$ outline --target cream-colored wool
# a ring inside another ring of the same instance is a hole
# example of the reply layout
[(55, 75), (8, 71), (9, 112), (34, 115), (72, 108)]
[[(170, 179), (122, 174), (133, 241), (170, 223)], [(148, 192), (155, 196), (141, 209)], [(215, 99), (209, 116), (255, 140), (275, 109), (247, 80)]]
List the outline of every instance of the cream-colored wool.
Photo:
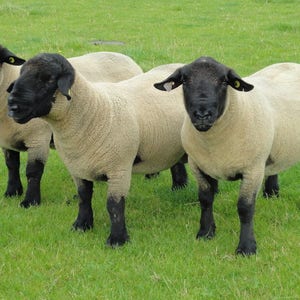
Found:
[[(20, 151), (16, 146), (18, 142), (22, 141), (28, 149), (28, 163), (38, 160), (45, 164), (49, 151), (49, 145), (52, 133), (48, 124), (42, 120), (37, 118), (32, 120), (25, 124), (18, 124), (13, 119), (8, 117), (7, 112), (7, 100), (8, 94), (6, 90), (10, 84), (19, 76), (20, 67), (3, 63), (0, 67), (0, 142), (0, 146), (5, 152), (5, 149)], [(108, 52), (96, 52), (69, 59), (75, 69), (79, 71), (90, 81), (100, 81), (104, 82), (108, 81), (115, 82), (129, 78), (142, 73), (142, 69), (129, 57), (120, 53)]]
[[(101, 83), (93, 84), (89, 82), (80, 74), (76, 72), (75, 81), (71, 88), (70, 93), (72, 98), (69, 102), (64, 95), (57, 92), (55, 101), (49, 114), (43, 117), (50, 125), (54, 134), (56, 147), (59, 154), (73, 177), (94, 181), (104, 174), (109, 178), (108, 194), (115, 196), (126, 196), (130, 187), (131, 173), (148, 173), (157, 172), (171, 167), (183, 156), (184, 152), (181, 142), (180, 133), (185, 113), (181, 89), (164, 94), (161, 93), (153, 87), (153, 83), (183, 65), (179, 64), (173, 64), (160, 67), (148, 72), (119, 83)], [(132, 166), (137, 155), (143, 161)]]
[[(182, 131), (182, 139), (184, 147), (188, 153), (192, 168), (196, 166), (206, 173), (217, 179), (227, 179), (239, 173), (243, 174), (243, 181), (250, 179), (247, 186), (241, 186), (247, 191), (258, 190), (264, 176), (274, 175), (288, 168), (300, 160), (300, 128), (299, 124), (300, 112), (300, 65), (292, 63), (282, 63), (270, 66), (244, 79), (247, 82), (254, 85), (254, 89), (248, 93), (239, 92), (228, 86), (227, 105), (224, 113), (207, 132), (200, 132), (195, 129), (187, 115), (185, 119)], [(288, 69), (288, 73), (283, 72)]]
[(93, 52), (81, 56), (75, 57), (68, 59), (72, 66), (77, 70), (87, 79), (92, 82), (117, 82), (128, 79), (136, 75), (143, 73), (141, 67), (133, 60), (130, 57), (120, 53), (112, 52)]

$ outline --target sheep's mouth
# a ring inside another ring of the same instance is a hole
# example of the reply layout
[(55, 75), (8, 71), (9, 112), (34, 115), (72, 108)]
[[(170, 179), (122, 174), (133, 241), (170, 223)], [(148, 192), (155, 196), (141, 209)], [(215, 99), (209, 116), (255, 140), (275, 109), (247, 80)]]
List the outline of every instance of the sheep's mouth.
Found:
[(193, 123), (194, 126), (198, 131), (203, 132), (207, 131), (211, 128), (213, 124), (205, 124), (200, 122), (197, 122)]
[(19, 115), (14, 111), (10, 109), (8, 109), (8, 116), (14, 119), (14, 121), (20, 124), (24, 124), (31, 120), (34, 117), (31, 114), (27, 115), (28, 116), (20, 115)]

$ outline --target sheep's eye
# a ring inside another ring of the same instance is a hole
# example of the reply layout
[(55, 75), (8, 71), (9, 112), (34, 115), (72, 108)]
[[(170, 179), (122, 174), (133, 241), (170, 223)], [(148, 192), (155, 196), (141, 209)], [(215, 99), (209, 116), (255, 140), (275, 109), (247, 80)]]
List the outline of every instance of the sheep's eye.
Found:
[(51, 81), (51, 74), (43, 73), (45, 74), (41, 74), (39, 77), (40, 80), (44, 82), (48, 82)]

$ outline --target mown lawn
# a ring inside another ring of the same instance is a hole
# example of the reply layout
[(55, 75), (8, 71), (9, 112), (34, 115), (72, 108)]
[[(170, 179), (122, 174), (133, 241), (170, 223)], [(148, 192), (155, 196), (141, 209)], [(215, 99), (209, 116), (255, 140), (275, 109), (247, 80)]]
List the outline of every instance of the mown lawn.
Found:
[[(73, 198), (75, 188), (72, 180), (55, 151), (51, 150), (42, 183), (42, 205), (25, 210), (17, 206), (23, 197), (6, 198), (0, 197), (0, 299), (300, 299), (300, 164), (280, 175), (281, 195), (278, 199), (265, 199), (260, 195), (257, 201), (255, 220), (255, 230), (258, 247), (258, 254), (247, 258), (234, 256), (234, 251), (238, 243), (239, 223), (236, 207), (239, 182), (220, 182), (220, 190), (215, 203), (217, 234), (213, 240), (204, 242), (195, 240), (199, 219), (199, 210), (195, 180), (190, 174), (188, 188), (175, 192), (170, 191), (171, 181), (169, 171), (162, 172), (159, 177), (149, 180), (140, 175), (134, 175), (126, 207), (127, 225), (132, 241), (120, 249), (110, 249), (104, 244), (109, 232), (109, 219), (106, 210), (106, 187), (104, 183), (95, 186), (93, 206), (95, 217), (94, 230), (84, 233), (71, 231), (71, 226), (77, 214), (77, 202)], [(299, 0), (191, 1), (119, 1), (59, 1), (5, 0), (0, 2), (1, 33), (1, 44), (27, 59), (39, 52), (58, 52), (68, 57), (95, 51), (116, 51), (129, 55), (138, 62), (145, 71), (160, 64), (175, 62), (188, 63), (202, 55), (209, 55), (233, 68), (241, 75), (246, 75), (272, 63), (286, 61), (300, 62), (300, 27), (299, 18), (300, 4)], [(3, 155), (1, 154), (0, 196), (4, 193), (7, 178)], [(26, 154), (22, 154), (22, 171), (24, 186)], [(115, 41), (123, 43), (111, 44), (102, 41)]]

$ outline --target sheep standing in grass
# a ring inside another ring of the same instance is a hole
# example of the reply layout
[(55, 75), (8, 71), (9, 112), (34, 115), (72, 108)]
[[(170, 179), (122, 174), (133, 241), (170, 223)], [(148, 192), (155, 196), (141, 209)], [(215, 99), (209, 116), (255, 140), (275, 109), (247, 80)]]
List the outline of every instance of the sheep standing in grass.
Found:
[[(5, 196), (21, 195), (23, 191), (19, 173), (20, 161), (20, 151), (28, 151), (28, 160), (26, 168), (27, 186), (26, 195), (20, 206), (27, 207), (40, 204), (41, 199), (40, 190), (40, 182), (49, 151), (49, 144), (52, 133), (48, 124), (42, 120), (36, 119), (26, 124), (22, 125), (15, 123), (12, 119), (7, 116), (7, 95), (6, 90), (10, 83), (18, 77), (20, 70), (19, 65), (23, 64), (25, 60), (18, 57), (10, 51), (0, 45), (0, 101), (1, 105), (0, 116), (0, 145), (3, 150), (6, 163), (8, 170), (8, 182)], [(108, 81), (115, 82), (129, 78), (142, 73), (141, 69), (132, 59), (125, 55), (119, 53), (109, 52), (96, 52), (77, 57), (70, 58), (70, 62), (90, 81)]]
[(107, 241), (108, 245), (122, 245), (129, 239), (125, 222), (125, 199), (129, 190), (132, 172), (137, 173), (154, 173), (169, 168), (179, 161), (185, 153), (181, 144), (180, 133), (185, 113), (180, 90), (163, 95), (151, 86), (154, 82), (173, 71), (181, 65), (177, 64), (162, 66), (128, 80), (117, 83), (104, 83), (92, 84), (77, 72), (63, 56), (56, 54), (40, 54), (26, 62), (22, 67), (20, 77), (9, 87), (10, 95), (8, 99), (9, 114), (17, 122), (23, 124), (38, 116), (49, 123), (53, 131), (56, 148), (63, 161), (76, 182), (80, 200), (78, 217), (73, 225), (75, 229), (87, 230), (93, 226), (93, 213), (91, 203), (94, 181), (107, 180), (108, 184), (107, 207), (111, 222), (111, 232)]
[[(199, 198), (201, 209), (200, 228), (196, 238), (213, 237), (215, 233), (215, 223), (213, 213), (213, 203), (219, 179), (232, 180), (241, 179), (241, 184), (237, 207), (241, 225), (239, 242), (236, 252), (245, 255), (256, 254), (256, 244), (253, 227), (253, 218), (256, 198), (262, 182), (265, 175), (272, 176), (300, 161), (300, 65), (295, 63), (284, 63), (272, 65), (248, 77), (242, 79), (231, 69), (208, 57), (202, 57), (197, 60), (177, 70), (165, 80), (154, 85), (157, 89), (170, 90), (182, 85), (183, 89), (185, 107), (188, 114), (185, 119), (181, 135), (184, 147), (189, 157), (189, 162), (199, 186)], [(269, 184), (275, 178), (270, 177)]]

